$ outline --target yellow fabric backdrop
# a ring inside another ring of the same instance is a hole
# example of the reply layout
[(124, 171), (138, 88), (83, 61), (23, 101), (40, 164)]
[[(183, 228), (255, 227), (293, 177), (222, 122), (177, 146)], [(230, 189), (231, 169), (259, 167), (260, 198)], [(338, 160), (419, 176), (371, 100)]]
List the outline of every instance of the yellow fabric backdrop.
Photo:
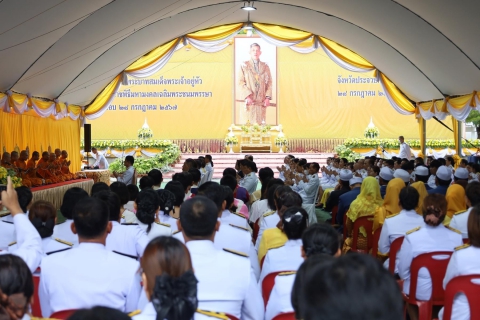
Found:
[(51, 118), (41, 118), (37, 116), (25, 114), (19, 115), (0, 111), (0, 149), (3, 153), (4, 146), (8, 152), (12, 152), (17, 145), (20, 150), (24, 150), (28, 145), (30, 152), (30, 157), (34, 150), (41, 153), (41, 150), (47, 151), (50, 145), (53, 152), (56, 147), (68, 151), (71, 162), (70, 169), (73, 172), (80, 170), (81, 162), (79, 150), (80, 150), (80, 124), (79, 120), (74, 121), (68, 118), (60, 120), (55, 120)]
[[(154, 134), (154, 139), (219, 139), (224, 138), (233, 119), (234, 91), (234, 51), (232, 45), (217, 53), (206, 53), (189, 46), (176, 52), (168, 63), (156, 74), (147, 79), (191, 79), (198, 75), (203, 82), (194, 86), (187, 84), (144, 84), (144, 79), (130, 79), (132, 83), (127, 86), (121, 86), (111, 105), (117, 110), (107, 110), (102, 117), (92, 121), (92, 139), (135, 139), (146, 118)], [(419, 137), (418, 124), (414, 116), (404, 116), (397, 113), (390, 105), (385, 96), (378, 96), (382, 89), (380, 83), (339, 83), (339, 77), (349, 79), (349, 76), (373, 79), (373, 73), (358, 73), (350, 72), (337, 66), (321, 49), (309, 54), (300, 54), (288, 48), (279, 48), (277, 50), (278, 92), (278, 116), (287, 138), (346, 138), (363, 137), (363, 132), (373, 116), (373, 122), (380, 129), (380, 138), (395, 138), (403, 134), (407, 139)], [(163, 92), (165, 88), (169, 92), (212, 92), (212, 97), (205, 98), (161, 97), (150, 98), (142, 97), (131, 98), (121, 97), (124, 93)], [(446, 138), (451, 139), (453, 134), (434, 121), (427, 121), (427, 139)], [(131, 109), (131, 105), (167, 105), (177, 105), (177, 110), (146, 110), (146, 112)], [(358, 96), (365, 91), (375, 92), (375, 96)], [(128, 111), (119, 111), (120, 106), (128, 106)], [(339, 96), (339, 92), (346, 93), (346, 96)]]

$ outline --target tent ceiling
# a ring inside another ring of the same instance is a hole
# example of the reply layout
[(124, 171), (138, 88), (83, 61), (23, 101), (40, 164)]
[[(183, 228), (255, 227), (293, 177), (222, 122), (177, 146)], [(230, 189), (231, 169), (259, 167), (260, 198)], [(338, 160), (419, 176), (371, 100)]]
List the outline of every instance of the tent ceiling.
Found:
[[(11, 90), (51, 99), (55, 98), (74, 104), (86, 105), (119, 73), (135, 60), (155, 47), (181, 35), (198, 30), (224, 24), (247, 21), (247, 13), (240, 9), (244, 1), (206, 0), (145, 0), (132, 2), (128, 0), (5, 0), (0, 2), (0, 91)], [(297, 0), (293, 6), (288, 0), (256, 1), (257, 11), (251, 13), (250, 21), (283, 25), (308, 31), (331, 39), (360, 54), (385, 74), (413, 101), (440, 99), (444, 96), (468, 93), (480, 88), (480, 43), (476, 40), (480, 24), (476, 16), (480, 6), (479, 0), (463, 0), (459, 2), (448, 0), (343, 0)]]

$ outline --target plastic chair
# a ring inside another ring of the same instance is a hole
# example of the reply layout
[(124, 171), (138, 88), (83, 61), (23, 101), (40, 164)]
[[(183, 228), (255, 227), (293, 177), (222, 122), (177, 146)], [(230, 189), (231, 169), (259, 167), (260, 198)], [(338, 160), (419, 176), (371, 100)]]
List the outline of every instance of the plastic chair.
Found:
[(283, 313), (279, 314), (272, 318), (272, 320), (296, 320), (294, 312), (286, 312), (288, 313)]
[(337, 225), (336, 222), (336, 217), (338, 210), (338, 206), (334, 206), (332, 209), (331, 216), (332, 216), (331, 223), (332, 226), (336, 226)]
[[(461, 293), (465, 294), (469, 304), (470, 312), (470, 319), (480, 319), (480, 304), (478, 304), (478, 298), (480, 295), (480, 275), (478, 274), (476, 275), (471, 275), (459, 276), (454, 278), (448, 282), (445, 292), (445, 305), (444, 309), (443, 320), (450, 320), (451, 318), (452, 308), (454, 299), (457, 294)], [(477, 283), (473, 282), (475, 279)]]
[[(419, 255), (412, 260), (410, 271), (410, 291), (408, 296), (402, 292), (403, 298), (406, 303), (418, 306), (419, 314), (419, 320), (428, 320), (432, 319), (432, 306), (440, 306), (444, 305), (444, 297), (445, 293), (443, 287), (443, 281), (452, 252), (441, 252), (432, 252)], [(430, 275), (432, 283), (432, 294), (430, 300), (425, 301), (416, 299), (418, 275), (420, 268), (426, 268)]]
[(401, 247), (403, 243), (404, 238), (403, 236), (398, 238), (393, 241), (390, 247), (389, 256), (389, 268), (388, 266), (389, 271), (393, 274), (395, 274), (395, 270), (396, 258), (397, 254)]
[(54, 313), (50, 316), (51, 319), (55, 319), (64, 320), (68, 319), (71, 315), (77, 311), (76, 309), (68, 309), (70, 310), (66, 310), (58, 311)]
[[(352, 234), (352, 242), (351, 251), (353, 252), (368, 253), (372, 246), (372, 242), (373, 234), (372, 236), (373, 222), (373, 216), (365, 216), (359, 218), (354, 222)], [(365, 229), (367, 236), (367, 250), (365, 251), (366, 250), (357, 249), (357, 245), (359, 233), (361, 226)]]
[(320, 200), (319, 194), (320, 184), (316, 189), (316, 193), (313, 204), (314, 204), (314, 207)]
[(266, 276), (263, 280), (261, 286), (264, 303), (265, 308), (266, 308), (270, 295), (275, 283), (275, 278), (279, 273), (288, 272), (293, 272), (291, 271), (288, 270), (284, 271), (280, 271), (271, 273)]
[(132, 178), (131, 184), (137, 185), (137, 171), (135, 167), (134, 172)]
[(371, 255), (375, 258), (377, 258), (378, 254), (378, 245), (381, 233), (382, 227), (380, 227), (373, 233), (372, 246)]

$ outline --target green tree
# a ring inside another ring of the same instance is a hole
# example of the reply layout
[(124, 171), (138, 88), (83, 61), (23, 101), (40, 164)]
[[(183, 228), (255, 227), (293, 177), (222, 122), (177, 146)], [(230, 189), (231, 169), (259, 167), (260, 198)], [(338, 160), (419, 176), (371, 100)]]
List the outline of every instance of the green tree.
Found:
[(465, 121), (465, 122), (474, 124), (476, 128), (477, 134), (477, 139), (480, 139), (480, 112), (476, 110), (472, 110), (469, 115)]

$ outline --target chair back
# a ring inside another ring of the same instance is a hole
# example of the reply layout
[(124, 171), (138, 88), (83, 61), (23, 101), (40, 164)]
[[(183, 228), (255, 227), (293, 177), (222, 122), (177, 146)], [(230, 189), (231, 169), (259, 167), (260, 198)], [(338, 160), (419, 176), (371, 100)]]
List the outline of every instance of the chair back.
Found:
[[(372, 242), (373, 234), (372, 236), (373, 222), (373, 216), (365, 216), (359, 218), (355, 220), (353, 227), (352, 236), (352, 242), (351, 251), (355, 252), (359, 252), (368, 253), (372, 246)], [(358, 238), (360, 233), (360, 229), (362, 226), (365, 230), (367, 235), (367, 251), (362, 250), (364, 249), (359, 249), (357, 248), (358, 242)]]
[(332, 209), (331, 216), (332, 216), (331, 223), (332, 227), (334, 225), (338, 225), (336, 223), (336, 217), (338, 210), (338, 206), (334, 206)]
[(285, 312), (287, 313), (283, 313), (279, 314), (272, 318), (272, 320), (296, 320), (295, 313), (293, 312)]
[(444, 305), (444, 296), (443, 281), (452, 252), (444, 251), (439, 251), (437, 252), (433, 252), (421, 254), (413, 259), (410, 270), (411, 275), (410, 278), (410, 289), (408, 301), (409, 303), (416, 304), (416, 296), (418, 276), (419, 270), (422, 268), (426, 268), (430, 274), (432, 285), (432, 294), (430, 300), (431, 305)]
[(452, 312), (452, 308), (455, 296), (460, 293), (464, 294), (468, 300), (470, 312), (470, 319), (480, 319), (480, 305), (478, 302), (478, 298), (480, 295), (480, 273), (475, 275), (468, 275), (460, 276), (456, 277), (449, 281), (446, 287), (445, 294), (445, 305), (444, 309), (443, 320), (451, 320)]
[(40, 268), (39, 268), (34, 272), (33, 276), (34, 290), (34, 297), (32, 305), (31, 303), (32, 314), (34, 317), (38, 317), (41, 318), (42, 316), (41, 307), (38, 292), (39, 288), (40, 276)]
[(389, 268), (388, 266), (389, 271), (393, 274), (395, 274), (396, 256), (402, 245), (404, 240), (404, 236), (398, 238), (393, 241), (390, 247), (389, 256)]
[(470, 242), (471, 241), (467, 238), (465, 238), (463, 239), (462, 240), (464, 244), (469, 244)]
[(291, 271), (287, 270), (285, 271), (281, 271), (269, 273), (263, 280), (261, 286), (264, 305), (266, 307), (272, 290), (274, 286), (275, 282), (275, 277), (279, 274), (285, 272), (293, 272)]
[(51, 319), (55, 319), (64, 320), (68, 319), (71, 315), (77, 311), (76, 309), (71, 309), (67, 310), (64, 310), (55, 312), (52, 314), (50, 316)]
[(132, 178), (131, 184), (137, 185), (137, 171), (135, 167), (134, 172)]
[(377, 258), (378, 254), (378, 245), (381, 233), (382, 227), (380, 227), (376, 230), (375, 230), (373, 234), (372, 245), (371, 255), (375, 258)]

